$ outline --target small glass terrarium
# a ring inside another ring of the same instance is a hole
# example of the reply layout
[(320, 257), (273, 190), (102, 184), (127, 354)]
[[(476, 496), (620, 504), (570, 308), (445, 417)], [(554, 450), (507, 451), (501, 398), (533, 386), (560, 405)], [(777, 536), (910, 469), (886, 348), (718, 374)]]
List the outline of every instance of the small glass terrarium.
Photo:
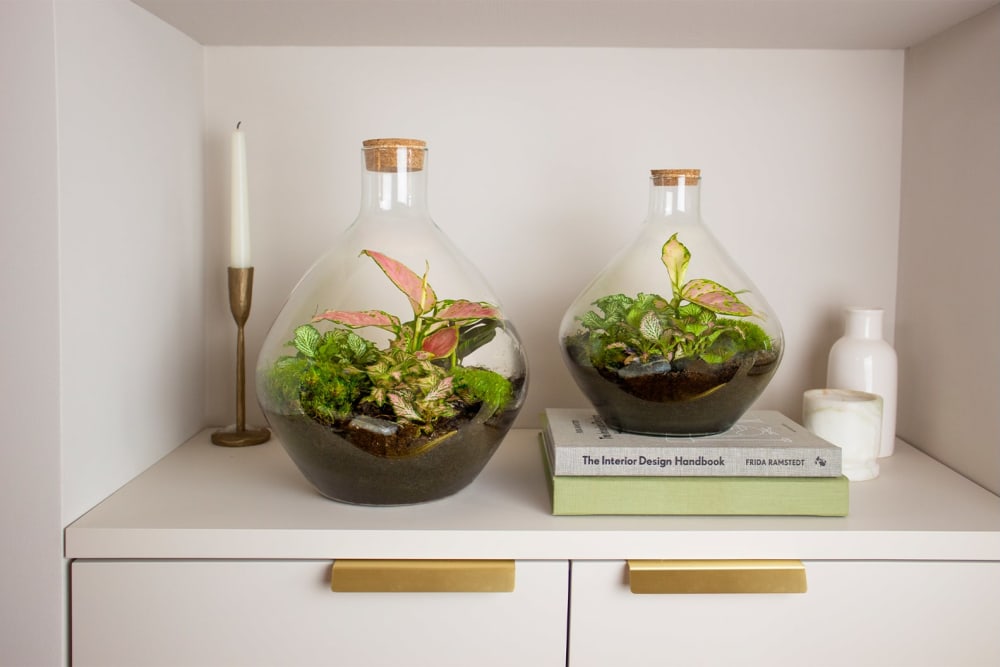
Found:
[(704, 225), (700, 213), (700, 170), (652, 170), (648, 215), (636, 238), (585, 288), (568, 309), (560, 326), (560, 348), (573, 378), (607, 424), (615, 429), (640, 434), (679, 436), (710, 435), (728, 430), (754, 403), (775, 373), (781, 358), (783, 342), (780, 324), (761, 294)]
[(326, 497), (354, 504), (385, 505), (419, 503), (451, 495), (472, 482), (493, 455), (521, 408), (527, 381), (526, 361), (518, 336), (485, 280), (434, 224), (427, 210), (427, 150), (424, 141), (408, 139), (365, 140), (362, 152), (363, 182), (361, 212), (334, 247), (311, 268), (295, 288), (264, 341), (257, 368), (258, 400), (271, 426), (304, 476)]

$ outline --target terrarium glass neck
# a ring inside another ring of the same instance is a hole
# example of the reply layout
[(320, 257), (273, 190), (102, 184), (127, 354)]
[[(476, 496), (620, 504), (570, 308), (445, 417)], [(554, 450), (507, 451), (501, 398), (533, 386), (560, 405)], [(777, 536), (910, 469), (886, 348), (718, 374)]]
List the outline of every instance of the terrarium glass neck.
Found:
[(650, 182), (649, 217), (698, 217), (700, 213), (700, 184), (686, 184), (682, 181), (675, 185), (657, 185), (653, 178)]
[(395, 162), (392, 169), (381, 168), (373, 169), (366, 164), (366, 156), (363, 154), (362, 212), (371, 214), (388, 213), (412, 215), (427, 213), (427, 171), (426, 154), (421, 158), (422, 166), (418, 169), (408, 168), (408, 164), (412, 164), (412, 160), (407, 160), (405, 153), (416, 149), (408, 148), (399, 148), (403, 154)]

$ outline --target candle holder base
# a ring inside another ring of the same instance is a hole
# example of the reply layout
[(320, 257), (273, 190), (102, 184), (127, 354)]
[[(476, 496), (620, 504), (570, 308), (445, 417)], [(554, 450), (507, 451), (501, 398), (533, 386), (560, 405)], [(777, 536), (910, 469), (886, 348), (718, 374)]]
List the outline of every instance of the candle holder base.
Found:
[(229, 447), (241, 447), (261, 444), (268, 441), (271, 435), (267, 428), (250, 428), (242, 430), (237, 430), (234, 424), (214, 432), (211, 434), (211, 441), (214, 445)]

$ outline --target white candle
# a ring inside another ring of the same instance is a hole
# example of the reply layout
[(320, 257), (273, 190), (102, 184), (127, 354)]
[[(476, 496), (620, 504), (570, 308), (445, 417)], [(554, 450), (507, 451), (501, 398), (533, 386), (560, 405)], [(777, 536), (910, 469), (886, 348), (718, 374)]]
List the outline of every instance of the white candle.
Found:
[(231, 253), (230, 266), (234, 268), (247, 268), (251, 267), (250, 250), (246, 154), (245, 137), (238, 124), (232, 136), (231, 171)]

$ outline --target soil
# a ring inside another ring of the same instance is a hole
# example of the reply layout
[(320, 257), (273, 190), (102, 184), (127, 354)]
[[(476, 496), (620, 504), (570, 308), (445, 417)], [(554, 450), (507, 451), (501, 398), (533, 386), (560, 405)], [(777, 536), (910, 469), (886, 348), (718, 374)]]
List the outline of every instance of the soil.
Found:
[(757, 351), (738, 355), (720, 364), (710, 364), (701, 360), (687, 360), (670, 364), (663, 361), (624, 369), (594, 368), (587, 353), (588, 345), (585, 337), (571, 337), (564, 341), (564, 352), (571, 374), (602, 418), (610, 427), (623, 431), (647, 435), (692, 436), (709, 435), (726, 431), (745, 413), (764, 390), (777, 368), (780, 355), (779, 351)]
[[(369, 415), (356, 415), (355, 419), (331, 425), (320, 423), (303, 414), (280, 414), (265, 410), (266, 417), (288, 453), (302, 473), (321, 494), (334, 500), (360, 505), (397, 505), (427, 502), (452, 495), (473, 481), (493, 455), (515, 419), (520, 406), (490, 415), (478, 405), (453, 419), (439, 420), (430, 434), (422, 434), (415, 425), (391, 430), (396, 425)], [(523, 391), (523, 379), (514, 386), (517, 396)]]

